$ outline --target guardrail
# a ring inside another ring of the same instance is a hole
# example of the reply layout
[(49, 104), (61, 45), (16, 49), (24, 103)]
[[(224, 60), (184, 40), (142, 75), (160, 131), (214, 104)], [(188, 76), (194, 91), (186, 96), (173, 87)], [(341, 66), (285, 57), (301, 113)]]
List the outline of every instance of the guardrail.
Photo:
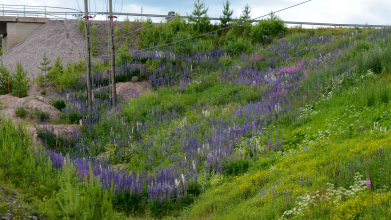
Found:
[[(14, 5), (0, 4), (0, 15), (4, 16), (33, 17), (43, 17), (55, 20), (68, 20), (68, 15), (74, 18), (78, 17), (79, 18), (84, 16), (84, 12), (76, 9), (60, 7), (40, 6)], [(379, 25), (357, 24), (329, 23), (306, 22), (290, 21), (282, 21), (286, 24), (303, 25), (325, 26), (342, 27), (373, 27), (375, 28), (388, 27), (391, 25)], [(154, 14), (127, 13), (123, 13), (113, 12), (113, 15), (120, 16), (150, 17), (163, 18), (170, 19), (175, 18), (175, 16)], [(89, 15), (108, 15), (108, 12), (90, 12)], [(220, 18), (216, 18), (210, 17), (209, 20), (220, 20)], [(187, 16), (180, 16), (186, 19), (189, 17)], [(256, 22), (260, 20), (252, 20)]]

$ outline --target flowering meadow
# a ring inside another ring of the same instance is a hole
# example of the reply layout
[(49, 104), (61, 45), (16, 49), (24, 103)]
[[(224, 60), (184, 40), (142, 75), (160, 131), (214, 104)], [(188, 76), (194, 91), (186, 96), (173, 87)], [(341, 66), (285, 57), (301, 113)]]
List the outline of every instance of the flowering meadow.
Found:
[[(217, 47), (208, 52), (198, 52), (191, 55), (175, 53), (169, 50), (134, 51), (131, 59), (117, 69), (117, 82), (127, 82), (135, 75), (152, 83), (153, 91), (140, 94), (128, 94), (119, 98), (118, 107), (112, 108), (108, 77), (101, 71), (96, 71), (92, 76), (93, 106), (90, 110), (86, 107), (86, 79), (82, 80), (59, 93), (57, 98), (65, 101), (66, 107), (62, 110), (64, 121), (81, 124), (81, 132), (68, 137), (55, 135), (48, 124), (40, 133), (45, 146), (37, 150), (30, 149), (31, 140), (20, 125), (15, 128), (8, 119), (2, 118), (0, 141), (3, 155), (1, 164), (19, 165), (10, 169), (1, 165), (1, 177), (11, 181), (13, 176), (22, 181), (13, 183), (27, 189), (48, 201), (55, 201), (53, 206), (43, 200), (37, 201), (42, 212), (50, 218), (89, 219), (159, 218), (220, 219), (297, 219), (308, 218), (308, 207), (314, 219), (386, 219), (391, 213), (390, 201), (391, 177), (390, 173), (391, 87), (391, 29), (340, 29), (288, 34), (265, 45), (256, 45), (251, 53), (229, 54)], [(101, 62), (108, 62), (105, 56)], [(7, 144), (16, 147), (8, 149)]]

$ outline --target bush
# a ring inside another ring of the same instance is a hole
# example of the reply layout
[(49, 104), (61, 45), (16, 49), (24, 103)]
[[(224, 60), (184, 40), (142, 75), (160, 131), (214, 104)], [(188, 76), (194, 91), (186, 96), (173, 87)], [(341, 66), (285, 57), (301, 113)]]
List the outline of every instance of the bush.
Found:
[(26, 108), (23, 106), (17, 106), (15, 111), (15, 115), (19, 117), (23, 117), (22, 118), (26, 116), (27, 112)]
[(229, 67), (233, 62), (233, 61), (232, 57), (228, 56), (222, 56), (221, 58), (220, 56), (219, 62), (225, 66), (223, 67)]
[(36, 107), (34, 110), (29, 113), (29, 117), (32, 118), (37, 117), (41, 122), (46, 120), (49, 119), (49, 114), (40, 110)]
[(118, 210), (119, 211), (123, 211), (127, 213), (137, 214), (143, 212), (144, 212), (146, 203), (147, 201), (147, 192), (142, 193), (144, 194), (139, 193), (135, 193), (131, 194), (129, 190), (126, 190), (114, 196), (112, 202), (114, 209)]
[(227, 53), (232, 54), (239, 54), (244, 52), (247, 53), (252, 51), (253, 49), (253, 47), (250, 41), (241, 37), (240, 37), (230, 41), (229, 40), (224, 48)]
[(52, 100), (51, 103), (54, 107), (60, 111), (62, 111), (64, 108), (65, 110), (66, 104), (65, 100), (61, 99), (54, 99), (56, 100)]
[(288, 29), (287, 28), (283, 22), (279, 17), (272, 14), (269, 19), (264, 20), (260, 20), (257, 25), (254, 25), (251, 29), (250, 34), (251, 38), (254, 43), (262, 43), (262, 44), (271, 42), (272, 38), (276, 36), (280, 34), (280, 33), (283, 34), (287, 33)]
[(229, 162), (225, 165), (223, 169), (223, 173), (226, 175), (230, 175), (237, 176), (237, 175), (242, 174), (248, 171), (249, 167), (250, 167), (250, 163), (248, 161), (244, 160), (236, 160), (238, 161)]
[(10, 73), (6, 67), (5, 65), (4, 67), (3, 61), (1, 61), (0, 68), (0, 95), (7, 94), (8, 94), (8, 80), (10, 77)]
[[(186, 40), (181, 42), (173, 44), (172, 47), (173, 52), (177, 54), (187, 54), (192, 55), (194, 51), (193, 49), (194, 47), (193, 42), (189, 40)], [(177, 32), (173, 38), (173, 41), (178, 41), (192, 37), (191, 33), (190, 32), (180, 31), (181, 32)]]
[(391, 45), (387, 46), (389, 47), (386, 47), (382, 54), (381, 59), (381, 64), (382, 68), (386, 70), (387, 71), (391, 71)]
[(80, 80), (82, 76), (82, 72), (86, 70), (85, 64), (83, 61), (77, 62), (69, 62), (65, 68), (62, 64), (62, 60), (58, 57), (55, 62), (53, 67), (52, 67), (48, 73), (48, 79), (54, 83), (58, 89), (62, 90), (69, 87), (74, 86)]
[(40, 95), (46, 95), (47, 93), (47, 92), (46, 88), (43, 88), (40, 93), (42, 94)]
[(126, 62), (130, 62), (131, 64), (132, 55), (128, 48), (126, 44), (125, 44), (118, 48), (117, 52), (118, 56), (116, 57), (115, 64), (118, 67), (125, 64)]
[(29, 84), (30, 80), (27, 76), (27, 73), (23, 68), (20, 62), (18, 62), (17, 65), (15, 73), (12, 73), (11, 80), (10, 80), (12, 83), (12, 94), (13, 94), (20, 98), (28, 95), (27, 92), (29, 88)]
[(78, 123), (82, 118), (82, 116), (78, 115), (77, 112), (74, 111), (69, 113), (66, 116), (67, 120), (71, 123)]
[(363, 54), (362, 59), (362, 64), (361, 71), (364, 72), (365, 72), (370, 69), (371, 70), (375, 73), (378, 74), (380, 74), (382, 70), (382, 64), (381, 51), (378, 49), (380, 48), (373, 47)]

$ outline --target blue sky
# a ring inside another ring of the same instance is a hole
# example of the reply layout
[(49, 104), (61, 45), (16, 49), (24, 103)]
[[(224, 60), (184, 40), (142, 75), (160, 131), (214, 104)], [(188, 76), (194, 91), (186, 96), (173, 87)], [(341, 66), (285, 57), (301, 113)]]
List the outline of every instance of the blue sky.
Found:
[[(342, 23), (369, 24), (382, 24), (384, 25), (391, 24), (391, 0), (313, 0), (313, 1), (277, 14), (284, 20), (291, 21), (314, 22)], [(115, 12), (121, 12), (140, 13), (142, 6), (144, 14), (167, 14), (169, 10), (178, 12), (182, 15), (190, 14), (193, 9), (193, 1), (189, 0), (113, 0)], [(238, 17), (247, 2), (251, 8), (251, 16), (254, 18), (268, 13), (272, 10), (275, 11), (302, 2), (295, 0), (230, 0), (231, 6), (234, 11), (234, 17)], [(0, 4), (12, 4), (43, 5), (50, 6), (67, 7), (84, 10), (84, 0), (0, 0)], [(205, 4), (209, 7), (208, 15), (211, 17), (220, 17), (223, 6), (222, 5), (225, 0), (205, 0)], [(107, 0), (89, 0), (90, 7), (90, 11), (106, 11)], [(155, 21), (160, 21), (160, 18), (156, 18)]]

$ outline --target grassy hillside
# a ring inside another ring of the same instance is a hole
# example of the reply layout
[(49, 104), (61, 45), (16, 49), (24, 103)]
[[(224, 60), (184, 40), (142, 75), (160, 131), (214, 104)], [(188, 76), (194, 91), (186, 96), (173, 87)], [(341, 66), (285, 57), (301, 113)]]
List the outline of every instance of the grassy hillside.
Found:
[[(50, 219), (120, 219), (127, 218), (254, 219), (308, 219), (308, 207), (314, 219), (386, 219), (390, 214), (390, 140), (391, 58), (390, 29), (319, 29), (315, 30), (291, 29), (264, 42), (256, 38), (257, 29), (250, 27), (249, 36), (244, 35), (240, 38), (230, 38), (229, 31), (222, 36), (203, 39), (182, 50), (178, 47), (133, 52), (118, 69), (117, 82), (129, 81), (134, 76), (150, 80), (155, 90), (141, 95), (129, 94), (120, 98), (119, 106), (112, 110), (108, 88), (109, 80), (101, 71), (109, 67), (106, 59), (94, 64), (93, 88), (103, 88), (94, 92), (94, 106), (89, 112), (86, 106), (85, 78), (73, 83), (59, 94), (66, 106), (62, 111), (64, 122), (82, 124), (81, 133), (70, 137), (59, 137), (49, 129), (39, 132), (47, 149), (33, 152), (28, 135), (19, 138), (23, 127), (14, 128), (10, 121), (3, 118), (1, 128), (4, 132), (0, 136), (1, 162), (18, 168), (2, 167), (2, 178), (29, 193), (37, 202), (40, 213)], [(150, 37), (141, 35), (143, 48), (158, 39), (175, 40), (175, 36), (157, 34), (181, 24), (175, 22), (144, 30)], [(182, 25), (182, 32), (192, 33), (194, 27)], [(11, 152), (8, 146), (13, 143), (15, 147)], [(226, 38), (233, 43), (224, 43)]]

